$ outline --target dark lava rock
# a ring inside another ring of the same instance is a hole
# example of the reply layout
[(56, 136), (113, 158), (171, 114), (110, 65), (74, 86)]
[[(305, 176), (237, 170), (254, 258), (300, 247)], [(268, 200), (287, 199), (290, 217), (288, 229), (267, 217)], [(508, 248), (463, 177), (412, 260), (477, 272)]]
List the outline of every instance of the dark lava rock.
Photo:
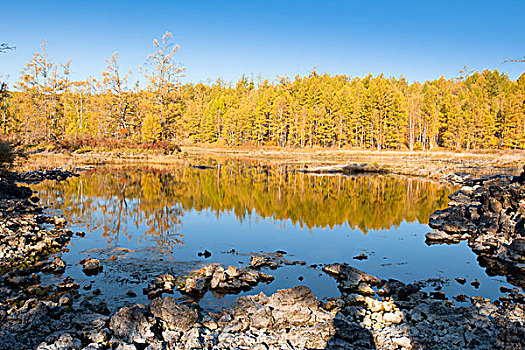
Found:
[(466, 283), (466, 279), (461, 277), (458, 277), (454, 279), (460, 284), (463, 285)]
[(80, 175), (78, 174), (67, 170), (63, 170), (59, 168), (54, 169), (42, 170), (37, 170), (19, 173), (13, 172), (9, 174), (9, 178), (14, 181), (28, 183), (38, 183), (47, 180), (61, 181), (65, 180), (70, 177), (77, 177)]
[(511, 289), (504, 286), (501, 286), (500, 289), (501, 292), (504, 293), (508, 293), (512, 291)]
[(438, 291), (433, 291), (429, 293), (432, 298), (434, 299), (445, 300), (446, 298), (446, 293), (440, 290)]
[[(177, 282), (176, 278), (170, 274), (166, 273), (158, 276), (152, 284), (148, 285), (148, 287), (143, 289), (143, 293), (151, 299), (153, 299), (159, 296), (163, 293), (172, 293), (176, 286)], [(131, 292), (134, 294), (136, 293)]]
[(353, 259), (359, 260), (363, 260), (368, 259), (368, 256), (363, 253), (357, 256), (354, 256)]
[(244, 317), (251, 327), (258, 329), (279, 329), (297, 326), (311, 326), (322, 323), (323, 318), (327, 320), (332, 318), (329, 312), (320, 308), (320, 304), (309, 288), (304, 286), (298, 286), (290, 289), (281, 290), (269, 297), (263, 294), (239, 297), (231, 311), (233, 318), (240, 317)]
[(252, 256), (250, 262), (250, 266), (254, 268), (268, 267), (272, 269), (277, 269), (280, 265), (280, 261), (275, 261), (277, 260), (268, 257), (260, 256)]
[(2, 178), (0, 178), (0, 199), (26, 198), (30, 198), (34, 192), (28, 187), (24, 186), (20, 186), (13, 182)]
[(508, 247), (508, 249), (512, 251), (514, 253), (518, 254), (522, 256), (525, 256), (525, 238), (517, 238), (512, 241), (512, 242)]
[(389, 295), (395, 298), (396, 300), (405, 301), (412, 295), (420, 291), (421, 287), (417, 284), (406, 284), (400, 281), (394, 279), (390, 279), (384, 284), (383, 288), (385, 295)]
[(204, 257), (205, 259), (211, 257), (212, 253), (207, 250), (204, 250), (204, 252), (198, 252), (198, 254), (196, 254), (200, 257)]
[(85, 308), (95, 313), (107, 316), (110, 314), (110, 310), (108, 308), (106, 303), (104, 302), (91, 302), (87, 300), (83, 300), (80, 305)]
[(66, 277), (64, 280), (59, 283), (56, 287), (57, 291), (61, 291), (61, 292), (65, 291), (78, 290), (80, 287), (78, 283), (74, 282), (74, 280), (70, 277)]
[(458, 302), (466, 302), (468, 301), (468, 297), (466, 295), (462, 294), (458, 294), (458, 295), (452, 298)]
[(55, 216), (54, 215), (53, 220), (55, 225), (58, 226), (62, 226), (66, 225), (67, 221), (64, 218)]

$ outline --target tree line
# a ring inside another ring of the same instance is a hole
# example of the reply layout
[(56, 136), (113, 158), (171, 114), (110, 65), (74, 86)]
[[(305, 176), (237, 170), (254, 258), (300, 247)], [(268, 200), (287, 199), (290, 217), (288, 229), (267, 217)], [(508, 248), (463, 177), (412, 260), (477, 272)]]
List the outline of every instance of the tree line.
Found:
[(118, 52), (108, 58), (100, 79), (91, 78), (81, 81), (70, 80), (70, 62), (57, 64), (47, 55), (45, 43), (26, 65), (17, 83), (10, 90), (4, 82), (0, 91), (1, 133), (31, 144), (58, 142), (65, 144), (90, 145), (111, 144), (115, 145), (166, 144), (188, 141), (233, 146), (321, 147), (346, 148), (430, 150), (438, 146), (456, 150), (508, 148), (525, 149), (525, 74), (515, 81), (497, 71), (470, 72), (466, 69), (456, 78), (410, 83), (403, 77), (368, 76), (362, 77), (322, 74), (314, 70), (306, 76), (280, 77), (273, 81), (242, 77), (234, 84), (218, 80), (212, 83), (181, 83), (185, 68), (176, 63), (177, 46), (168, 32), (160, 41), (154, 40), (154, 51), (139, 69), (144, 78), (142, 83), (132, 81), (130, 71), (123, 73), (118, 64)]

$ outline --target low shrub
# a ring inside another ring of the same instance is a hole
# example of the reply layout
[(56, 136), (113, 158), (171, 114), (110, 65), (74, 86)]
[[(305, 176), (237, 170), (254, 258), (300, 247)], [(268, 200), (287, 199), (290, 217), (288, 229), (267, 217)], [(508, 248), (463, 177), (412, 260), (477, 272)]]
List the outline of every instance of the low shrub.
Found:
[(0, 170), (4, 170), (12, 166), (16, 160), (26, 158), (25, 152), (13, 142), (5, 140), (0, 140)]
[(180, 152), (181, 150), (178, 144), (168, 141), (155, 141), (153, 142), (143, 143), (141, 144), (141, 148), (145, 150), (160, 151), (164, 154), (167, 155), (175, 154)]
[(0, 167), (5, 167), (10, 165), (15, 161), (16, 157), (16, 156), (14, 148), (10, 142), (2, 140), (0, 140)]

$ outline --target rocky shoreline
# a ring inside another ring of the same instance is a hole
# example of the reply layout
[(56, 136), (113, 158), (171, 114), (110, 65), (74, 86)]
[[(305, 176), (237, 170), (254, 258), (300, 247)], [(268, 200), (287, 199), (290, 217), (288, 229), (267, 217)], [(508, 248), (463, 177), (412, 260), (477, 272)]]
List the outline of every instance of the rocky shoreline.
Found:
[(480, 265), (486, 268), (488, 274), (506, 276), (509, 282), (523, 289), (525, 288), (525, 171), (519, 176), (496, 176), (485, 178), (469, 180), (461, 189), (449, 197), (451, 200), (447, 209), (437, 211), (430, 217), (429, 226), (439, 231), (426, 234), (427, 244), (454, 244), (466, 239), (470, 248), (477, 254)]
[[(218, 314), (201, 311), (196, 304), (181, 304), (169, 296), (156, 296), (149, 305), (136, 305), (122, 308), (110, 316), (103, 307), (84, 302), (77, 305), (63, 298), (57, 303), (40, 301), (20, 313), (32, 315), (40, 312), (39, 320), (46, 320), (45, 325), (60, 322), (61, 329), (47, 336), (37, 349), (149, 349), (402, 349), (523, 349), (525, 337), (524, 304), (511, 300), (495, 303), (480, 297), (471, 298), (469, 306), (456, 306), (454, 302), (438, 294), (429, 295), (421, 290), (423, 282), (407, 284), (394, 280), (386, 281), (344, 264), (326, 265), (323, 270), (337, 280), (341, 296), (322, 304), (305, 285), (279, 291), (269, 296), (262, 294), (238, 297), (234, 306)], [(30, 327), (42, 325), (35, 317)], [(78, 306), (82, 312), (73, 312)]]
[[(188, 349), (474, 349), (522, 349), (525, 345), (524, 293), (516, 288), (499, 300), (491, 301), (478, 297), (451, 300), (440, 290), (429, 293), (422, 290), (429, 282), (423, 281), (407, 284), (394, 280), (384, 280), (345, 264), (333, 264), (322, 267), (322, 271), (336, 279), (341, 296), (321, 303), (305, 285), (281, 290), (269, 296), (262, 294), (237, 297), (233, 307), (224, 310), (219, 314), (200, 309), (197, 301), (206, 293), (234, 293), (252, 288), (258, 283), (270, 282), (273, 277), (261, 271), (304, 262), (286, 260), (281, 252), (253, 255), (249, 267), (209, 265), (180, 280), (168, 274), (159, 275), (144, 292), (152, 301), (146, 305), (137, 304), (125, 307), (111, 314), (104, 302), (95, 302), (79, 293), (80, 285), (68, 277), (51, 286), (40, 285), (40, 274), (45, 273), (61, 274), (66, 267), (59, 254), (74, 233), (65, 228), (65, 219), (46, 216), (30, 189), (16, 185), (12, 179), (2, 178), (0, 182), (0, 317), (0, 349), (117, 349), (121, 350)], [(44, 179), (62, 180), (75, 174), (57, 171), (46, 174), (42, 173), (20, 177), (19, 182), (40, 181)], [(85, 274), (98, 273), (104, 268), (95, 258), (82, 261)], [(486, 182), (490, 191), (490, 185), (517, 187), (516, 183), (523, 184), (523, 175), (518, 179), (500, 180), (505, 182)], [(170, 295), (175, 289), (189, 297), (188, 302), (179, 302)], [(499, 223), (503, 214), (514, 220), (518, 217), (502, 207), (498, 219)], [(512, 241), (501, 245), (512, 252)], [(472, 235), (463, 237), (463, 231), (460, 239), (471, 239)], [(462, 202), (468, 207), (468, 200)]]

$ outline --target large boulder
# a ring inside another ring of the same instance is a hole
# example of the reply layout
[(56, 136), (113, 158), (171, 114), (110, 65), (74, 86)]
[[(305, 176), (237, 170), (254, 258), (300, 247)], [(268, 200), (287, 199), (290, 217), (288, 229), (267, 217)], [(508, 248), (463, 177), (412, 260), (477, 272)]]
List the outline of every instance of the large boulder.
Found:
[(147, 318), (145, 308), (138, 305), (131, 307), (125, 307), (119, 310), (110, 320), (110, 329), (113, 330), (115, 337), (128, 343), (145, 343), (154, 337), (154, 335), (151, 329), (153, 325)]
[(281, 290), (268, 297), (261, 293), (259, 295), (239, 297), (231, 311), (232, 317), (246, 317), (252, 327), (259, 329), (282, 329), (292, 327), (309, 327), (321, 322), (325, 322), (331, 320), (333, 316), (327, 311), (320, 307), (320, 303), (307, 286), (298, 286), (293, 288)]
[(176, 331), (184, 332), (191, 328), (197, 321), (198, 317), (197, 310), (191, 308), (185, 305), (178, 304), (171, 296), (168, 296), (163, 299), (161, 298), (157, 298), (152, 301), (150, 308), (153, 315), (162, 321), (166, 329)]

